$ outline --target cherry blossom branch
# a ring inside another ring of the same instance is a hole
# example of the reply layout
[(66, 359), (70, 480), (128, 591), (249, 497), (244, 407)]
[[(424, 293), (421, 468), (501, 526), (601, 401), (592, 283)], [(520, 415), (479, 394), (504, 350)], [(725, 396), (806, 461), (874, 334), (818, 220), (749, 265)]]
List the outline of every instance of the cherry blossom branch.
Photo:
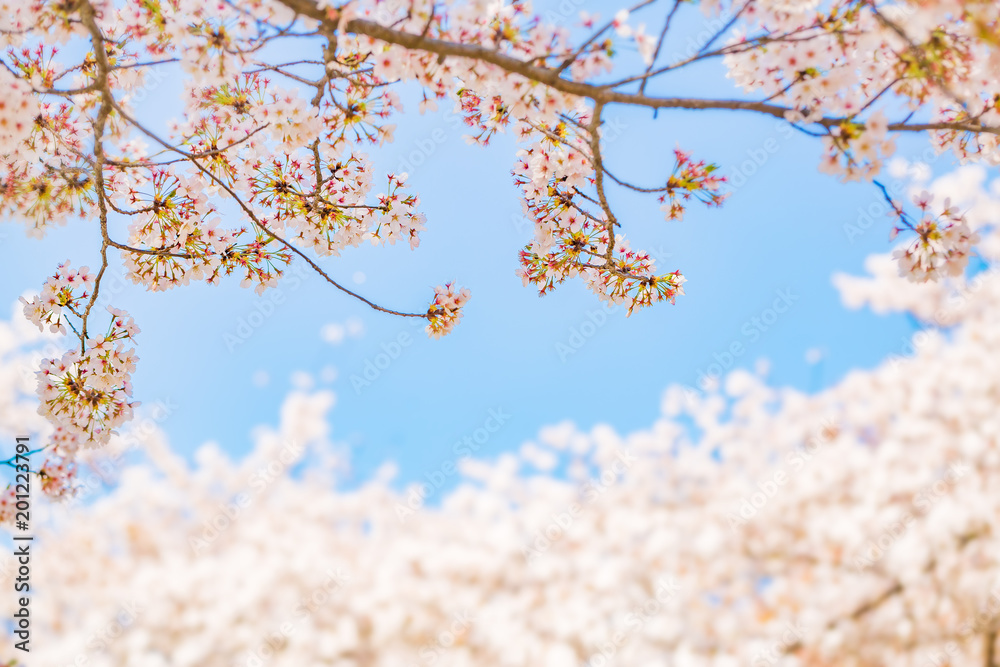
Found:
[(105, 164), (122, 167), (131, 168), (157, 166), (163, 166), (195, 158), (209, 157), (222, 154), (233, 148), (242, 144), (247, 141), (259, 132), (268, 127), (271, 123), (265, 123), (255, 128), (244, 136), (222, 147), (188, 154), (183, 158), (175, 160), (155, 162), (147, 161), (135, 162), (121, 161), (108, 158), (104, 159)]
[(603, 181), (604, 171), (601, 153), (599, 129), (604, 105), (600, 102), (596, 102), (594, 107), (589, 129), (592, 154), (592, 161), (595, 171), (595, 187), (601, 207), (607, 217), (605, 228), (609, 236), (605, 257), (607, 266), (611, 267), (613, 263), (613, 254), (615, 243), (614, 227), (617, 221), (606, 198)]
[(703, 44), (698, 53), (699, 54), (703, 53), (709, 49), (713, 43), (719, 39), (723, 34), (731, 28), (751, 4), (753, 0), (747, 0), (740, 9), (733, 17)]
[(85, 352), (87, 336), (89, 316), (99, 294), (102, 279), (108, 266), (107, 250), (110, 242), (107, 226), (107, 211), (103, 178), (104, 158), (103, 137), (106, 123), (114, 105), (113, 97), (108, 87), (108, 78), (110, 65), (104, 45), (104, 39), (95, 20), (95, 11), (89, 0), (85, 0), (80, 7), (82, 23), (90, 34), (99, 76), (95, 81), (100, 87), (101, 97), (101, 104), (93, 124), (94, 130), (94, 174), (99, 212), (99, 221), (102, 238), (101, 252), (101, 266), (95, 280), (93, 290), (82, 317), (81, 352)]
[(649, 188), (634, 185), (617, 177), (605, 166), (603, 169), (605, 175), (619, 185), (626, 188), (637, 192), (649, 194), (667, 191), (668, 186)]
[[(822, 36), (826, 33), (818, 33), (802, 37), (794, 37), (794, 35), (814, 29), (813, 25), (784, 33), (780, 36), (764, 35), (718, 48), (707, 52), (700, 51), (685, 59), (653, 70), (648, 73), (630, 76), (605, 85), (612, 89), (619, 88), (626, 84), (651, 78), (670, 71), (675, 70), (699, 61), (711, 58), (750, 51), (769, 44), (779, 42), (785, 43), (802, 42), (813, 40)], [(840, 30), (837, 34), (851, 34), (850, 31)]]
[(896, 216), (905, 226), (911, 230), (915, 230), (915, 227), (901, 206), (892, 198), (884, 184), (877, 180), (874, 180), (873, 183), (881, 192), (885, 200), (893, 211)]
[(252, 210), (232, 188), (203, 166), (194, 155), (175, 146), (163, 139), (140, 123), (115, 104), (115, 108), (122, 117), (144, 134), (168, 150), (186, 157), (193, 165), (225, 191), (240, 207), (253, 223), (284, 246), (307, 262), (314, 271), (332, 285), (341, 291), (361, 301), (377, 311), (404, 317), (430, 318), (429, 313), (405, 313), (380, 306), (342, 285), (331, 277), (302, 251), (269, 228)]
[(68, 90), (37, 88), (32, 88), (35, 93), (46, 95), (51, 95), (63, 97), (70, 97), (99, 91), (100, 89), (97, 80), (86, 86), (80, 88)]
[(643, 94), (647, 83), (664, 44), (673, 19), (680, 8), (683, 0), (674, 0), (674, 5), (666, 18), (657, 43), (653, 56), (644, 74), (641, 78), (641, 82), (638, 93)]
[(922, 68), (941, 90), (957, 104), (968, 112), (968, 105), (943, 79), (935, 74), (933, 66), (924, 55), (922, 50), (897, 23), (889, 19), (878, 9), (873, 1), (868, 0), (867, 3), (873, 15), (880, 23), (898, 36), (906, 45), (911, 54), (915, 58)]
[[(567, 69), (587, 48), (615, 25), (615, 21), (611, 20), (596, 31), (586, 40), (580, 46), (576, 51), (565, 59), (556, 70), (557, 73), (561, 73)], [(630, 14), (635, 12), (653, 3), (655, 0), (644, 0), (626, 11)]]
[[(96, 23), (94, 9), (88, 2), (84, 2), (81, 11), (84, 24), (90, 34), (98, 65), (99, 77), (95, 82), (102, 95), (102, 103), (94, 124), (95, 132), (95, 184), (97, 190), (102, 238), (102, 265), (95, 282), (95, 288), (83, 316), (82, 344), (86, 341), (87, 319), (97, 297), (102, 277), (108, 265), (107, 248), (111, 246), (131, 251), (136, 249), (111, 241), (107, 229), (107, 209), (104, 190), (103, 169), (105, 161), (102, 141), (105, 122), (113, 109), (125, 120), (169, 151), (179, 154), (226, 191), (258, 227), (305, 261), (326, 281), (341, 291), (361, 301), (377, 311), (404, 317), (430, 318), (429, 313), (406, 313), (382, 307), (342, 285), (331, 277), (302, 251), (269, 228), (242, 200), (237, 193), (198, 161), (200, 157), (217, 154), (248, 139), (250, 135), (226, 148), (196, 153), (186, 151), (164, 140), (146, 128), (116, 103), (109, 89), (108, 78), (110, 68), (104, 48), (104, 39)], [(179, 256), (154, 250), (141, 253), (161, 256)], [(255, 129), (254, 133), (261, 130), (262, 126)]]
[(193, 259), (197, 256), (187, 253), (174, 253), (164, 249), (148, 249), (138, 248), (117, 242), (109, 239), (108, 244), (118, 249), (133, 253), (162, 257), (168, 257), (180, 259)]
[[(795, 110), (791, 107), (748, 100), (659, 97), (617, 91), (606, 85), (597, 85), (563, 78), (559, 69), (538, 66), (483, 46), (446, 41), (388, 28), (370, 20), (354, 18), (344, 22), (342, 29), (348, 32), (366, 36), (412, 50), (477, 60), (494, 65), (505, 71), (515, 74), (565, 93), (591, 99), (596, 103), (633, 105), (657, 109), (717, 110), (750, 111), (784, 119), (787, 113)], [(892, 131), (919, 132), (929, 130), (952, 130), (1000, 135), (1000, 126), (989, 126), (972, 120), (968, 122), (890, 123), (888, 129)], [(313, 0), (278, 0), (284, 5), (302, 15), (336, 29), (336, 21)], [(845, 117), (824, 117), (812, 121), (827, 128), (837, 126), (849, 119)]]
[[(876, 597), (862, 604), (853, 610), (846, 618), (850, 620), (857, 620), (869, 613), (888, 600), (902, 592), (904, 588), (898, 580)], [(804, 646), (801, 638), (785, 647), (784, 654), (793, 654)], [(840, 618), (830, 619), (824, 628), (827, 632), (831, 631), (844, 619)]]

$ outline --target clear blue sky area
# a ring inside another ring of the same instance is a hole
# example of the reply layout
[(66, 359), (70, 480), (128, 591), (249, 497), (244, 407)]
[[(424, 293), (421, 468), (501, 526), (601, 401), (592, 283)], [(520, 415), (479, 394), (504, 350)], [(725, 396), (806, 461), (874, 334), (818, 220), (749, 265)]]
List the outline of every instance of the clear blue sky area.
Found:
[[(720, 166), (739, 186), (721, 210), (693, 205), (682, 222), (665, 222), (654, 199), (615, 190), (612, 201), (635, 248), (654, 249), (664, 270), (680, 269), (689, 280), (675, 306), (660, 305), (626, 318), (621, 308), (605, 314), (599, 301), (575, 280), (542, 299), (515, 276), (518, 249), (531, 238), (510, 173), (516, 145), (502, 136), (487, 151), (467, 145), (447, 103), (437, 113), (419, 116), (411, 95), (393, 144), (372, 152), (383, 171), (396, 171), (405, 160), (429, 223), (417, 252), (403, 247), (354, 249), (319, 262), (326, 271), (378, 303), (403, 310), (425, 310), (434, 285), (453, 280), (473, 291), (462, 322), (452, 335), (438, 341), (428, 339), (412, 322), (377, 313), (305, 272), (282, 281), (279, 294), (256, 295), (233, 280), (216, 287), (195, 286), (153, 295), (114, 279), (105, 289), (120, 289), (115, 303), (132, 313), (141, 328), (136, 399), (149, 403), (168, 398), (179, 407), (163, 425), (176, 449), (187, 454), (211, 439), (235, 456), (247, 451), (251, 426), (274, 422), (294, 371), (307, 370), (339, 396), (332, 417), (333, 439), (350, 444), (355, 479), (363, 479), (387, 459), (399, 462), (402, 481), (415, 480), (450, 458), (453, 444), (483, 425), (493, 408), (510, 416), (479, 452), (487, 457), (518, 447), (545, 426), (569, 418), (585, 429), (602, 421), (624, 431), (647, 427), (657, 418), (663, 388), (672, 383), (692, 385), (713, 362), (751, 369), (759, 358), (770, 359), (772, 382), (812, 391), (835, 382), (852, 368), (873, 366), (886, 354), (899, 351), (913, 327), (906, 319), (844, 310), (829, 278), (836, 271), (860, 273), (866, 255), (888, 250), (889, 219), (879, 220), (862, 236), (850, 240), (843, 228), (881, 196), (871, 184), (844, 185), (816, 170), (822, 146), (774, 119), (743, 112), (661, 111), (609, 107), (606, 119), (624, 130), (607, 148), (607, 164), (621, 177), (653, 186), (667, 178), (676, 144)], [(98, 266), (97, 221), (76, 221), (40, 241), (26, 238), (21, 227), (3, 223), (0, 303), (9, 303), (26, 289), (37, 290), (59, 261)], [(659, 85), (655, 94), (737, 96), (717, 60)], [(159, 121), (179, 113), (177, 80), (169, 79), (151, 94), (142, 112)], [(335, 345), (321, 339), (323, 325), (361, 319), (366, 332)], [(704, 23), (692, 9), (671, 48), (682, 50)], [(804, 354), (812, 347), (825, 351), (819, 366), (807, 363)], [(904, 156), (926, 146), (916, 138), (899, 144)], [(949, 155), (933, 164), (936, 174), (954, 166)], [(773, 320), (768, 313), (777, 299), (788, 307)], [(319, 378), (324, 367), (337, 368), (336, 380)], [(367, 370), (370, 384), (351, 382)]]

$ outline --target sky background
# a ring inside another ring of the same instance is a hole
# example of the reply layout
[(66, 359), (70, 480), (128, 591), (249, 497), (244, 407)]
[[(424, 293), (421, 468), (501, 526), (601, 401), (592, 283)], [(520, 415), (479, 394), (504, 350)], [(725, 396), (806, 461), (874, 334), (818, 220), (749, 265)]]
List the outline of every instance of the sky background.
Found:
[[(277, 305), (274, 291), (259, 296), (230, 279), (219, 286), (198, 285), (152, 294), (120, 281), (120, 260), (113, 254), (111, 280), (104, 286), (141, 326), (134, 398), (147, 403), (169, 399), (178, 407), (162, 425), (175, 449), (188, 455), (208, 440), (237, 457), (248, 451), (253, 425), (278, 422), (281, 399), (309, 373), (314, 387), (332, 389), (338, 396), (331, 418), (333, 439), (350, 447), (353, 480), (363, 480), (388, 459), (400, 464), (400, 483), (416, 479), (453, 458), (452, 445), (483, 425), (493, 408), (511, 416), (479, 453), (488, 457), (517, 448), (545, 426), (570, 419), (584, 430), (603, 422), (625, 432), (647, 427), (659, 416), (662, 391), (670, 384), (696, 385), (698, 376), (738, 341), (745, 348), (732, 367), (753, 368), (758, 359), (768, 359), (771, 383), (813, 392), (837, 381), (853, 368), (871, 368), (888, 353), (899, 352), (914, 328), (906, 319), (843, 309), (830, 277), (836, 272), (862, 273), (865, 256), (889, 250), (890, 219), (880, 219), (860, 237), (850, 239), (844, 228), (881, 197), (872, 184), (843, 184), (817, 170), (822, 145), (771, 118), (744, 112), (660, 112), (620, 107), (607, 108), (605, 120), (624, 129), (606, 148), (606, 163), (620, 177), (650, 186), (665, 181), (676, 145), (716, 164), (742, 184), (720, 210), (692, 204), (682, 222), (665, 222), (655, 199), (613, 189), (611, 199), (634, 247), (653, 250), (663, 271), (680, 269), (689, 280), (676, 305), (660, 305), (626, 316), (619, 307), (598, 327), (582, 326), (603, 306), (577, 279), (541, 298), (515, 275), (518, 249), (532, 238), (510, 173), (517, 145), (504, 135), (486, 150), (466, 145), (449, 103), (421, 117), (411, 94), (391, 145), (372, 151), (382, 172), (397, 171), (404, 160), (428, 221), (417, 251), (403, 247), (347, 249), (341, 257), (318, 260), (330, 275), (383, 306), (406, 311), (425, 311), (435, 285), (452, 280), (473, 292), (461, 323), (449, 337), (431, 341), (413, 321), (377, 313), (333, 288), (299, 264), (300, 277), (283, 279)], [(26, 238), (20, 224), (0, 224), (0, 304), (9, 304), (27, 290), (37, 291), (59, 261), (99, 267), (96, 221), (75, 221), (40, 240)], [(651, 93), (737, 97), (717, 60), (659, 83)], [(172, 76), (153, 90), (141, 107), (143, 116), (157, 127), (180, 113), (178, 78)], [(781, 290), (795, 297), (791, 307), (757, 338), (746, 335), (746, 325), (771, 307)], [(705, 21), (690, 9), (665, 52), (683, 53)], [(402, 336), (410, 341), (387, 366), (378, 356)], [(901, 155), (914, 154), (927, 145), (921, 137), (899, 142)], [(384, 366), (370, 384), (351, 383), (377, 362)], [(931, 165), (936, 175), (955, 166), (949, 155)], [(573, 331), (593, 332), (572, 355)], [(806, 361), (809, 349), (823, 351), (820, 363)]]

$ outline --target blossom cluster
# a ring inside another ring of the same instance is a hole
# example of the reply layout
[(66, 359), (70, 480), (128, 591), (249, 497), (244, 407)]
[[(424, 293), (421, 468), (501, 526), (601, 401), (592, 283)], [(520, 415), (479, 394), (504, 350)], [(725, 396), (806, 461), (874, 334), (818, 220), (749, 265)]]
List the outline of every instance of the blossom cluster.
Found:
[(80, 341), (80, 347), (71, 348), (57, 358), (42, 358), (37, 374), (38, 411), (55, 427), (46, 447), (49, 458), (38, 472), (44, 492), (55, 497), (62, 497), (72, 493), (75, 458), (80, 447), (96, 447), (106, 444), (115, 430), (131, 418), (136, 402), (132, 400), (131, 376), (137, 361), (134, 348), (125, 346), (133, 343), (139, 331), (132, 317), (122, 310), (107, 305), (110, 318), (106, 329), (98, 334), (86, 328), (97, 295), (92, 291), (95, 279), (87, 267), (72, 269), (68, 261), (59, 265), (57, 273), (46, 281), (41, 294), (29, 301), (21, 297), (25, 318), (40, 329), (66, 334), (70, 329)]
[[(840, 175), (843, 180), (873, 180), (882, 170), (884, 161), (893, 155), (895, 148), (894, 141), (887, 139), (887, 120), (883, 112), (879, 111), (869, 116), (864, 124), (845, 122), (831, 127), (829, 135), (823, 138), (825, 153), (819, 169), (823, 172)], [(794, 119), (797, 111), (788, 115)]]
[(41, 293), (28, 302), (21, 296), (20, 300), (24, 306), (25, 317), (42, 331), (47, 326), (50, 331), (64, 334), (68, 333), (67, 325), (70, 315), (81, 317), (92, 295), (95, 278), (86, 266), (73, 270), (70, 260), (58, 265), (56, 273), (45, 282)]
[[(592, 145), (582, 129), (591, 120), (587, 114), (582, 114), (570, 122), (562, 121), (550, 128), (542, 128), (545, 136), (518, 154), (519, 159), (513, 171), (515, 180), (522, 190), (524, 213), (534, 221), (535, 239), (519, 253), (520, 265), (517, 273), (525, 286), (535, 284), (542, 296), (567, 279), (581, 276), (589, 288), (603, 301), (626, 305), (626, 312), (661, 301), (672, 301), (684, 293), (681, 286), (685, 280), (679, 271), (658, 275), (653, 258), (645, 251), (633, 251), (624, 234), (613, 230), (617, 224), (607, 211), (582, 194), (588, 184), (596, 180), (592, 173), (594, 159)], [(687, 199), (695, 197), (707, 205), (720, 205), (725, 196), (719, 192), (725, 178), (714, 175), (717, 166), (691, 160), (690, 154), (678, 149), (674, 152), (675, 164), (660, 197), (667, 219), (681, 219)]]
[(471, 296), (470, 290), (464, 288), (456, 292), (452, 282), (435, 288), (435, 297), (430, 306), (427, 315), (429, 322), (426, 329), (428, 334), (435, 339), (447, 334), (455, 327), (462, 316), (462, 309)]
[(682, 202), (691, 199), (693, 195), (708, 206), (720, 206), (726, 197), (720, 191), (727, 178), (713, 174), (718, 170), (718, 166), (704, 161), (693, 161), (690, 153), (675, 148), (675, 165), (665, 187), (665, 193), (658, 198), (662, 204), (661, 209), (669, 220), (682, 220), (685, 207)]
[(0, 103), (0, 155), (8, 159), (12, 156), (19, 156), (24, 150), (24, 142), (30, 135), (39, 112), (38, 100), (32, 93), (30, 84), (16, 77), (6, 70), (0, 70), (0, 83), (6, 92)]
[[(911, 129), (929, 129), (933, 144), (941, 151), (952, 150), (961, 160), (980, 160), (993, 164), (1000, 160), (1000, 142), (995, 131), (980, 133), (976, 129), (1000, 125), (1000, 86), (993, 74), (997, 64), (1000, 27), (1000, 12), (994, 3), (942, 0), (873, 3), (845, 0), (828, 3), (752, 0), (741, 10), (739, 28), (720, 52), (732, 79), (745, 90), (788, 107), (784, 117), (807, 132), (822, 134), (826, 150), (820, 168), (847, 180), (873, 180), (896, 148), (888, 132), (905, 126), (918, 110), (930, 120)], [(898, 254), (900, 269), (920, 281), (951, 274), (938, 268), (944, 264), (957, 270), (963, 262), (949, 260), (951, 247), (960, 258), (973, 239), (959, 223), (928, 221), (919, 228), (913, 251)], [(902, 108), (895, 124), (887, 117), (897, 105)], [(893, 99), (893, 107), (880, 105)]]
[(946, 197), (940, 214), (934, 216), (930, 214), (934, 196), (925, 191), (913, 200), (923, 216), (916, 224), (909, 223), (918, 237), (912, 243), (893, 252), (893, 257), (899, 261), (900, 274), (915, 282), (923, 282), (939, 279), (944, 276), (957, 277), (965, 272), (972, 247), (979, 242), (979, 234), (971, 230), (964, 215)]

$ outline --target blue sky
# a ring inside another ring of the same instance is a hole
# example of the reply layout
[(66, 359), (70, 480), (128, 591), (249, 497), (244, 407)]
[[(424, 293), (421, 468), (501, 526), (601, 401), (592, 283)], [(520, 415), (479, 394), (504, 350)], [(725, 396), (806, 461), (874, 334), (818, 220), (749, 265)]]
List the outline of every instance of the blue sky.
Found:
[[(898, 352), (913, 326), (905, 319), (844, 310), (829, 278), (836, 271), (860, 273), (867, 254), (887, 251), (890, 220), (880, 220), (861, 237), (849, 239), (843, 228), (880, 196), (871, 184), (844, 185), (817, 171), (821, 145), (767, 117), (737, 112), (661, 112), (655, 121), (650, 111), (612, 106), (605, 117), (624, 130), (606, 149), (608, 164), (619, 176), (651, 185), (663, 180), (670, 169), (675, 144), (721, 166), (730, 177), (743, 168), (742, 184), (720, 210), (692, 205), (683, 222), (665, 222), (654, 199), (614, 190), (611, 200), (635, 248), (655, 249), (664, 270), (680, 269), (688, 279), (684, 298), (625, 317), (621, 308), (608, 315), (580, 282), (569, 282), (542, 299), (515, 276), (517, 250), (531, 238), (510, 173), (516, 144), (502, 136), (487, 150), (466, 145), (446, 103), (437, 113), (419, 116), (411, 97), (407, 113), (399, 118), (395, 144), (371, 152), (383, 171), (395, 170), (406, 158), (428, 222), (419, 248), (363, 248), (318, 261), (325, 271), (380, 304), (402, 310), (424, 310), (436, 285), (451, 279), (473, 291), (462, 322), (448, 338), (430, 341), (412, 322), (372, 311), (306, 272), (282, 281), (277, 304), (274, 293), (257, 296), (234, 281), (152, 294), (119, 282), (114, 304), (130, 311), (141, 328), (135, 398), (148, 403), (169, 397), (179, 408), (162, 426), (176, 449), (188, 454), (210, 439), (235, 456), (247, 451), (251, 426), (277, 422), (280, 404), (296, 371), (308, 371), (339, 397), (332, 415), (332, 438), (350, 445), (355, 479), (364, 479), (386, 459), (399, 462), (402, 481), (415, 479), (451, 457), (452, 444), (481, 427), (494, 408), (511, 417), (480, 451), (488, 457), (518, 447), (546, 425), (570, 419), (585, 429), (602, 421), (624, 431), (647, 427), (657, 418), (663, 388), (672, 383), (695, 385), (698, 375), (739, 343), (732, 367), (752, 368), (759, 358), (770, 359), (772, 383), (813, 391), (836, 381), (852, 368), (873, 366), (888, 353)], [(95, 221), (75, 221), (41, 241), (24, 237), (22, 227), (1, 224), (0, 303), (9, 303), (26, 289), (37, 290), (60, 260), (97, 267), (99, 242)], [(737, 95), (717, 61), (662, 85), (658, 93), (731, 97)], [(145, 102), (145, 117), (163, 120), (177, 113), (177, 80), (167, 80)], [(322, 327), (359, 317), (366, 331), (334, 345), (321, 339)], [(679, 23), (678, 49), (700, 28), (700, 18)], [(755, 324), (783, 296), (789, 307), (770, 324)], [(370, 385), (355, 387), (368, 363), (383, 365)], [(923, 148), (922, 138), (899, 142), (903, 156)], [(825, 351), (819, 366), (809, 365), (804, 356), (811, 347)], [(408, 339), (389, 364), (377, 356), (393, 346)], [(243, 320), (253, 333), (244, 341), (232, 342)], [(953, 165), (949, 156), (933, 165), (937, 174)], [(328, 366), (337, 370), (336, 380), (320, 377)]]

